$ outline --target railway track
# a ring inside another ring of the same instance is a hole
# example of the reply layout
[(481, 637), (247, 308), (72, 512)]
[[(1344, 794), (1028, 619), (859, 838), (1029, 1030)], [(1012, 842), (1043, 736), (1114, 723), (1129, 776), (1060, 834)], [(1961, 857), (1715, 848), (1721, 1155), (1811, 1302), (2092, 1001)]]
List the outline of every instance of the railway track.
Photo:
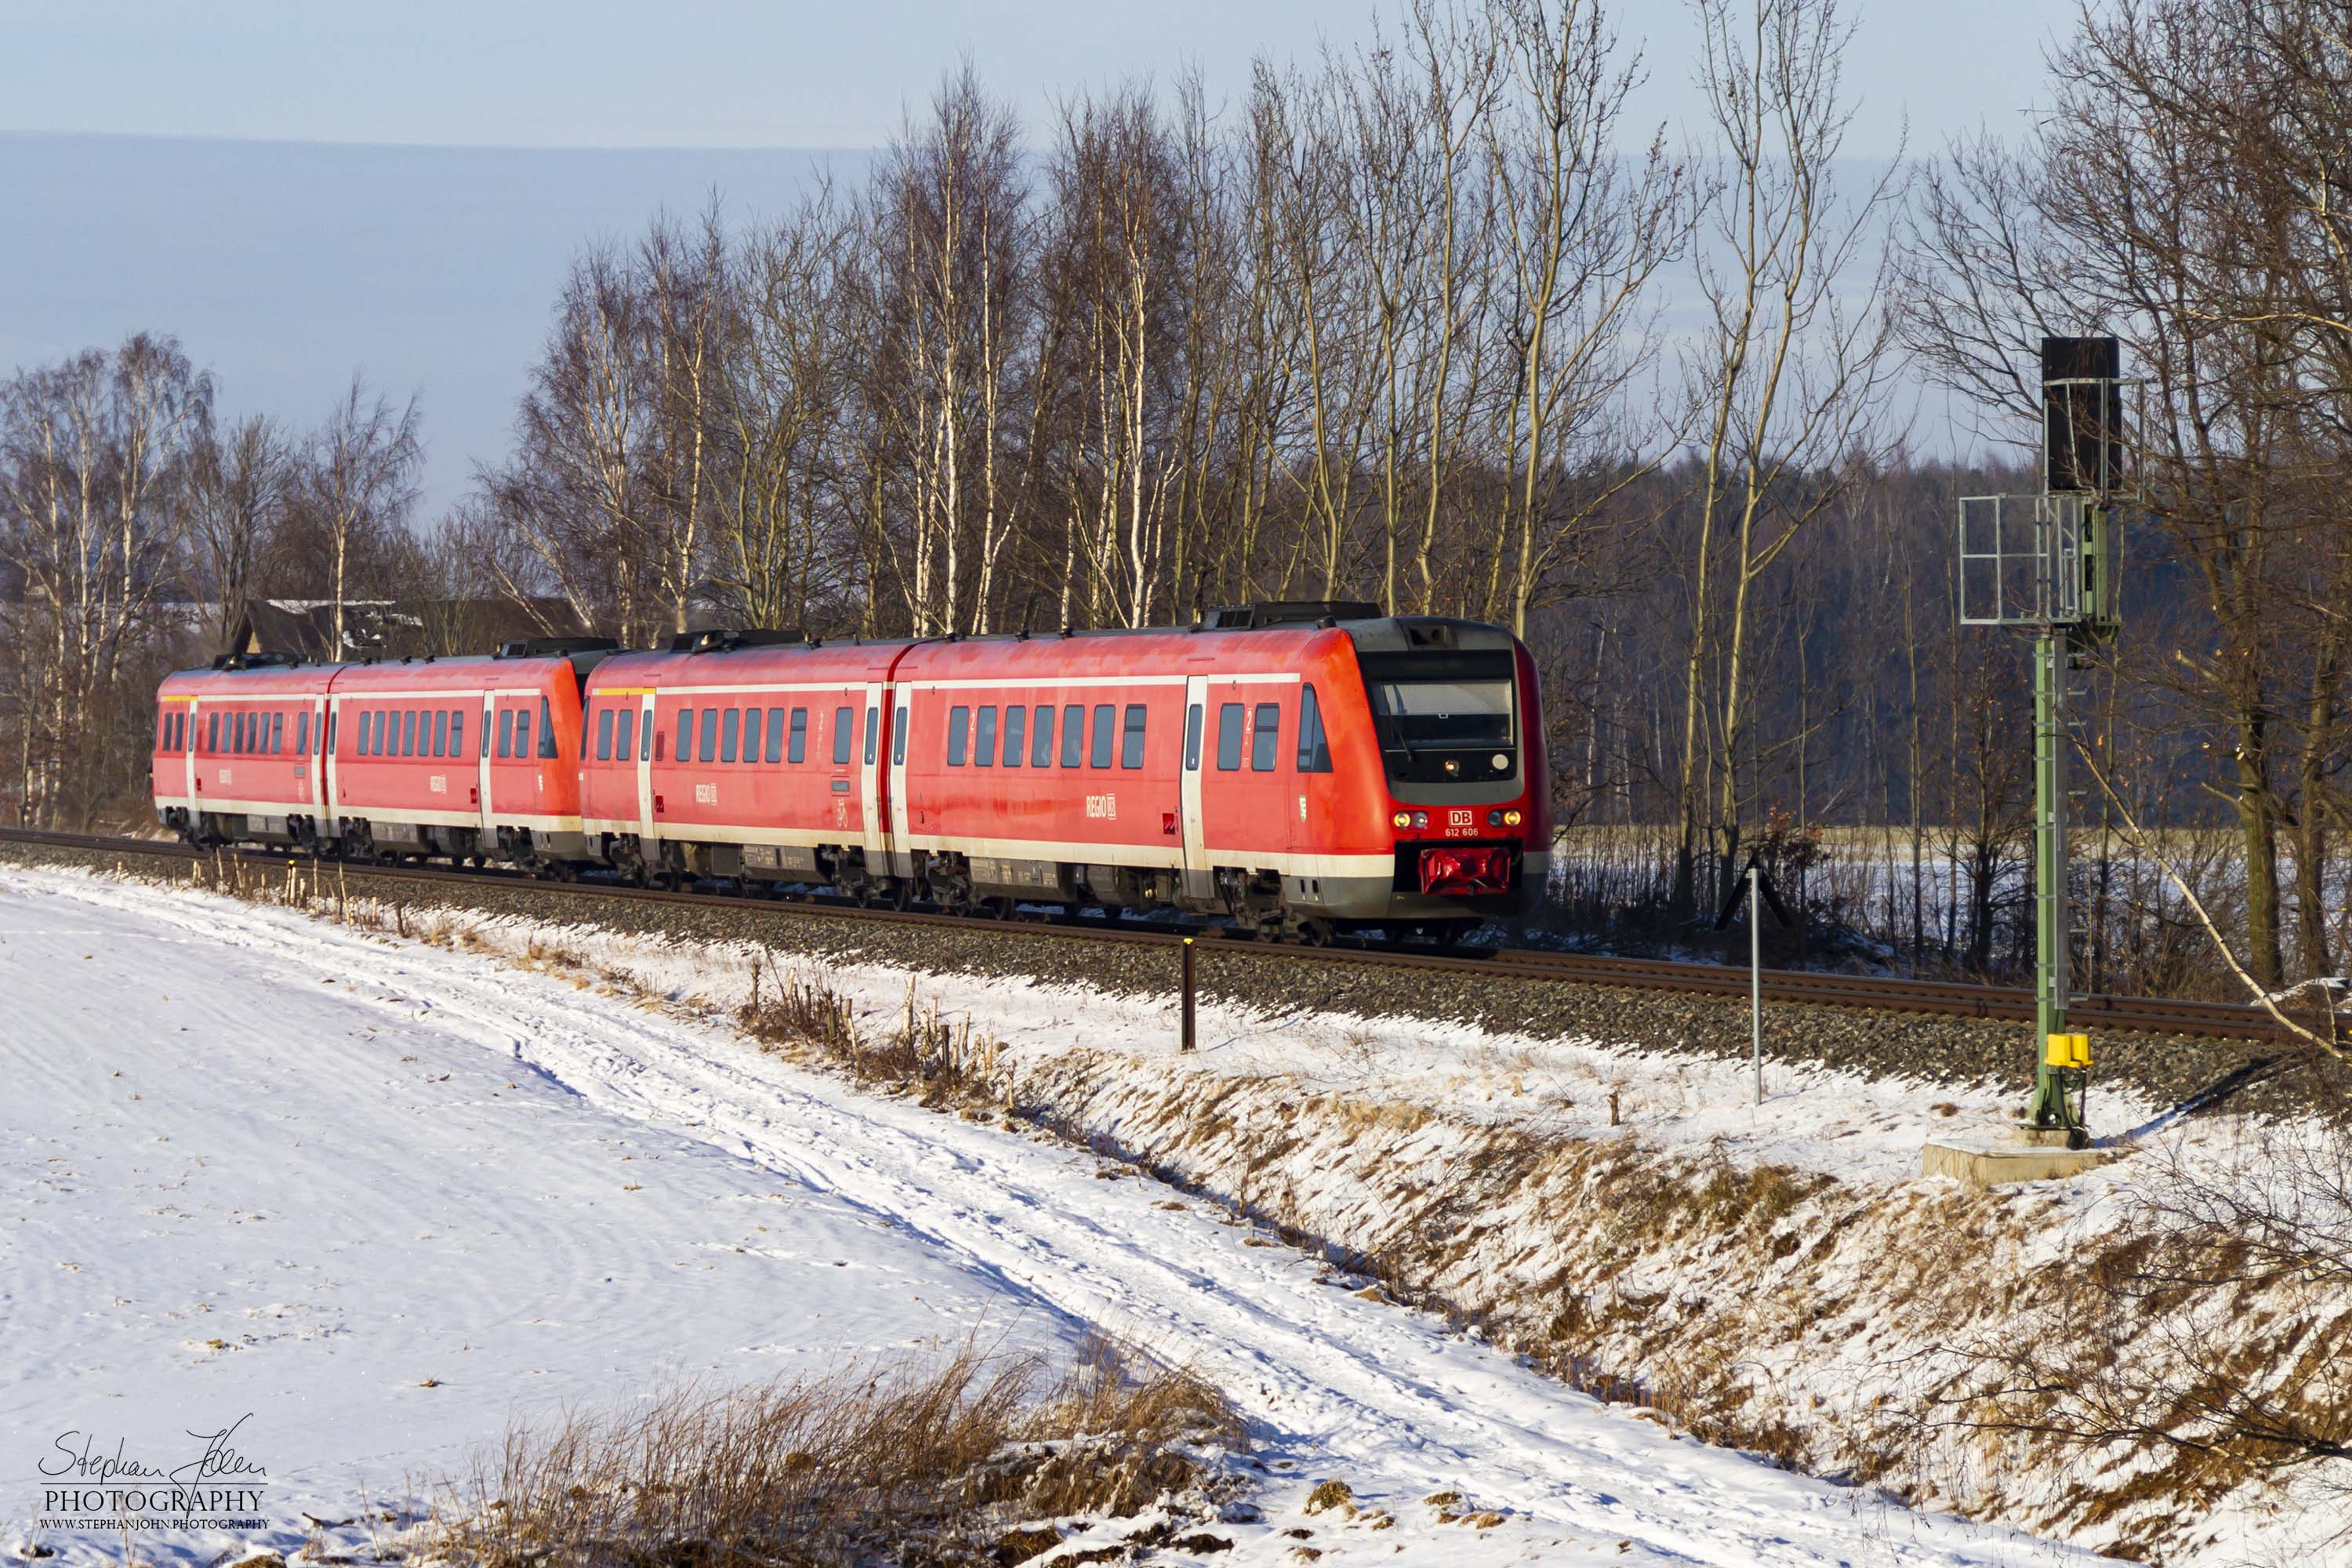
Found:
[[(598, 881), (545, 883), (512, 871), (372, 866), (352, 868), (373, 879), (446, 884), (532, 886), (583, 896), (806, 914), (834, 919), (990, 931), (1047, 940), (1173, 946), (1189, 931), (1221, 952), (1281, 962), (1465, 973), (1718, 997), (1746, 997), (1751, 985), (1748, 970), (1724, 965), (1500, 948), (1458, 952), (1402, 951), (1374, 944), (1300, 947), (1223, 938), (1217, 928), (1187, 928), (1167, 921), (1065, 918), (1005, 921), (926, 911), (860, 908), (844, 900), (747, 900), (740, 895), (648, 889)], [(1965, 983), (1767, 969), (1760, 979), (1765, 1003), (2031, 1023), (2035, 1001), (2028, 991)], [(2070, 1023), (2089, 1029), (2246, 1040), (2292, 1039), (2263, 1009), (2250, 1004), (2093, 994), (2071, 1005)], [(0, 843), (150, 858), (240, 861), (284, 868), (288, 855), (251, 850), (195, 851), (175, 841), (0, 828)], [(2296, 1017), (2316, 1032), (2330, 1026), (2325, 1016)]]

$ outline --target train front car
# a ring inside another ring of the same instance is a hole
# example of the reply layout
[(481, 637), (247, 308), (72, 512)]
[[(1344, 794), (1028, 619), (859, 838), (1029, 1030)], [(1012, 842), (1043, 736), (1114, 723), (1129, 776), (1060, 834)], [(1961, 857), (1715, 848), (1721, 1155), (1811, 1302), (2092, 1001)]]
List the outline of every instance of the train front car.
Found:
[(1456, 929), (1489, 920), (1518, 920), (1542, 888), (1550, 862), (1550, 780), (1543, 752), (1543, 711), (1533, 658), (1507, 629), (1483, 623), (1398, 616), (1339, 626), (1346, 648), (1328, 644), (1328, 659), (1355, 665), (1355, 679), (1334, 679), (1330, 687), (1350, 707), (1334, 726), (1334, 743), (1347, 747), (1360, 784), (1345, 800), (1348, 817), (1330, 830), (1349, 845), (1379, 841), (1389, 852), (1380, 875), (1323, 894), (1333, 920), (1379, 920), (1382, 924)]
[[(1320, 698), (1320, 712), (1302, 716), (1297, 805), (1315, 854), (1285, 880), (1284, 902), (1294, 918), (1345, 929), (1385, 928), (1452, 937), (1485, 921), (1517, 919), (1546, 880), (1549, 847), (1549, 783), (1538, 689), (1530, 655), (1507, 629), (1481, 623), (1430, 617), (1354, 616), (1338, 605), (1302, 654), (1302, 674)], [(1319, 721), (1319, 737), (1303, 731)]]

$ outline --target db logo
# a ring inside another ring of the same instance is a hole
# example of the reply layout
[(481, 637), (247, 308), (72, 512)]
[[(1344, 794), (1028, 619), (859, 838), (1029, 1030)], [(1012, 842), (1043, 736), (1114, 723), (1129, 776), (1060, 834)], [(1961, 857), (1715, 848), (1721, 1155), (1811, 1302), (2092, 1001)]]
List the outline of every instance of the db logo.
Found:
[(446, 794), (446, 775), (429, 775), (428, 781), (430, 793), (437, 794)]
[(1117, 814), (1116, 796), (1111, 794), (1088, 795), (1085, 797), (1085, 812), (1087, 818), (1094, 819), (1115, 820)]
[(696, 784), (695, 788), (695, 800), (699, 805), (716, 805), (718, 797), (717, 787), (715, 784)]
[(1475, 815), (1473, 811), (1465, 809), (1454, 809), (1448, 812), (1450, 825), (1456, 827), (1465, 827), (1473, 825)]

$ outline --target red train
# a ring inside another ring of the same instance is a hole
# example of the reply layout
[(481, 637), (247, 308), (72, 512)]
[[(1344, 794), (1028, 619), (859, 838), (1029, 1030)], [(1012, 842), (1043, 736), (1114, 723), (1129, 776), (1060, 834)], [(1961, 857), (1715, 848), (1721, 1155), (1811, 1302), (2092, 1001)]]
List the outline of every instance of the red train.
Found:
[(550, 876), (604, 867), (647, 882), (715, 876), (751, 884), (826, 887), (863, 902), (925, 900), (950, 910), (1005, 913), (1017, 903), (1222, 913), (1266, 934), (1307, 937), (1371, 927), (1438, 931), (1517, 912), (1542, 879), (1549, 836), (1538, 685), (1528, 652), (1505, 630), (1471, 622), (1382, 616), (1372, 606), (1317, 601), (1220, 609), (1193, 628), (834, 643), (772, 632), (712, 630), (679, 637), (667, 652), (622, 652), (604, 639), (511, 643), (497, 657), (308, 667), (269, 656), (234, 656), (163, 683), (153, 775), (159, 820), (195, 842), (270, 842), (362, 859), (412, 856), (509, 861)]

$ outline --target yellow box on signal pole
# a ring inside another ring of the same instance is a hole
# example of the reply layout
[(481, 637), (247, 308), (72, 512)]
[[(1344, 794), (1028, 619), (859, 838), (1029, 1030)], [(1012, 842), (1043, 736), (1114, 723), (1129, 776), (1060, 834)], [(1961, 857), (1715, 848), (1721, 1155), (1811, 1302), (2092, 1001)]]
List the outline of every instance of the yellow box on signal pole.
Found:
[(2048, 1035), (2044, 1060), (2048, 1067), (2060, 1069), (2085, 1069), (2092, 1064), (2088, 1034), (2082, 1032), (2060, 1032)]

